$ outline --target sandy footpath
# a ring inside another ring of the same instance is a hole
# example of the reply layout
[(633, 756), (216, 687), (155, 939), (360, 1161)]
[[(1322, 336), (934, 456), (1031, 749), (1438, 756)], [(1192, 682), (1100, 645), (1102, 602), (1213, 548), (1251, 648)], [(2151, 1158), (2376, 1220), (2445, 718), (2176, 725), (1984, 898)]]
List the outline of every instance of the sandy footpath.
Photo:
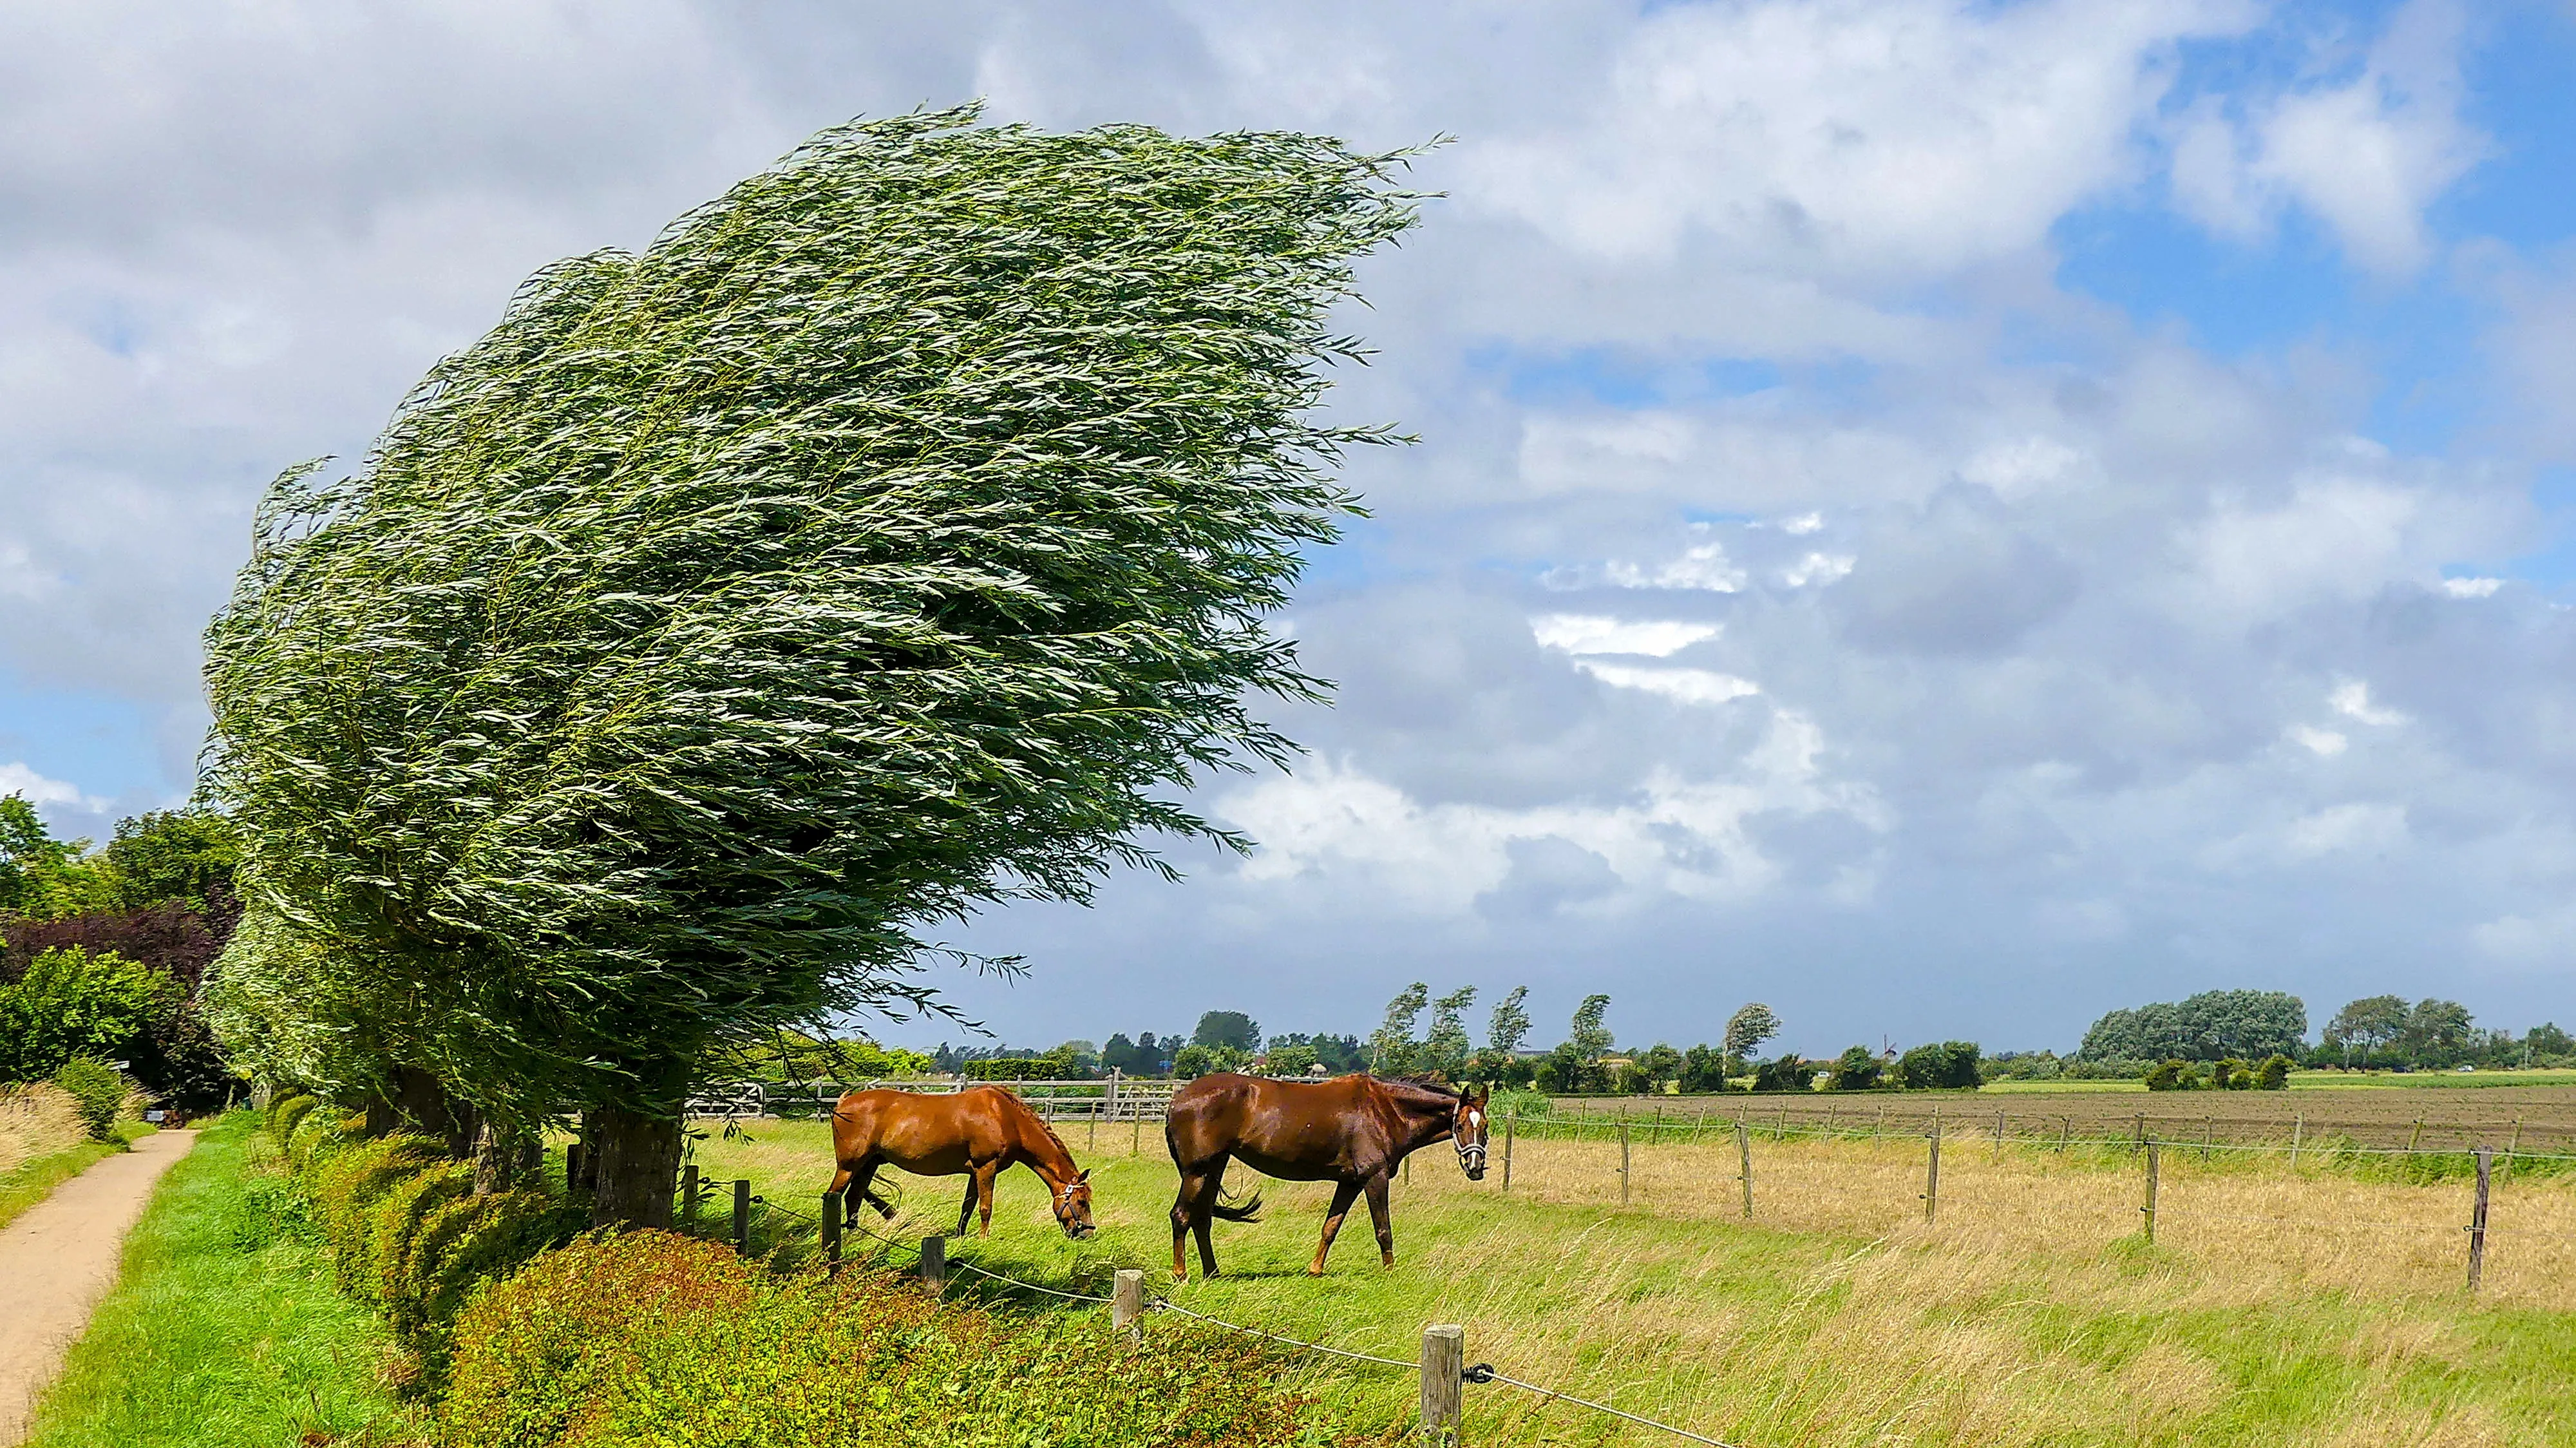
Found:
[(139, 1217), (159, 1176), (193, 1147), (194, 1131), (159, 1132), (136, 1143), (132, 1152), (103, 1159), (0, 1230), (0, 1448), (12, 1448), (24, 1440), (35, 1401), (61, 1366), (67, 1349), (84, 1329), (95, 1306), (114, 1283), (124, 1238)]

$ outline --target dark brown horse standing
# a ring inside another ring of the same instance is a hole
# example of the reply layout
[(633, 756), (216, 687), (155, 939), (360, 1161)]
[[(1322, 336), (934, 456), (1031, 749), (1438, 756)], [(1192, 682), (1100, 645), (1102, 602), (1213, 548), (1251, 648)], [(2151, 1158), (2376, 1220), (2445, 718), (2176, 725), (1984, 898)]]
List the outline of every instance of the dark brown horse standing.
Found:
[(969, 1178), (956, 1235), (963, 1236), (980, 1200), (982, 1234), (989, 1236), (996, 1178), (1012, 1165), (1026, 1164), (1050, 1186), (1054, 1214), (1068, 1237), (1080, 1240), (1093, 1234), (1089, 1178), (1049, 1127), (1016, 1095), (1000, 1087), (978, 1086), (952, 1094), (929, 1095), (885, 1089), (855, 1091), (841, 1098), (832, 1116), (837, 1173), (826, 1190), (843, 1192), (847, 1222), (855, 1223), (862, 1200), (892, 1221), (895, 1207), (871, 1187), (876, 1170), (886, 1164), (922, 1176), (965, 1175)]
[(1389, 1179), (1410, 1152), (1446, 1139), (1454, 1141), (1463, 1167), (1471, 1181), (1484, 1176), (1487, 1138), (1486, 1092), (1468, 1093), (1360, 1074), (1316, 1082), (1275, 1080), (1222, 1073), (1197, 1078), (1174, 1094), (1167, 1113), (1166, 1140), (1181, 1180), (1171, 1215), (1175, 1279), (1186, 1280), (1185, 1234), (1195, 1231), (1203, 1276), (1220, 1275), (1211, 1243), (1211, 1218), (1250, 1221), (1258, 1214), (1259, 1196), (1239, 1206), (1220, 1202), (1223, 1172), (1229, 1160), (1239, 1160), (1260, 1173), (1287, 1180), (1333, 1180), (1337, 1186), (1309, 1272), (1320, 1276), (1335, 1236), (1354, 1200), (1365, 1191), (1385, 1266), (1395, 1262), (1387, 1193)]

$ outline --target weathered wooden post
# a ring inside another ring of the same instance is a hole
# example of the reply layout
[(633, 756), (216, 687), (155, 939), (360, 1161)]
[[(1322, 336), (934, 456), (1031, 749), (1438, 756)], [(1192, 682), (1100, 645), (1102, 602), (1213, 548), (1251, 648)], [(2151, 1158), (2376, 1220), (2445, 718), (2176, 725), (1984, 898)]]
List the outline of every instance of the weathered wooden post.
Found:
[(1506, 1115), (1505, 1138), (1502, 1160), (1501, 1190), (1508, 1192), (1511, 1180), (1517, 1108), (1513, 1108)]
[(1106, 1109), (1106, 1102), (1096, 1104), (1087, 1126), (1087, 1138), (1086, 1149), (1088, 1153), (1096, 1154), (1097, 1144), (1097, 1131), (1101, 1111)]
[(738, 1179), (733, 1183), (732, 1224), (732, 1241), (738, 1252), (748, 1256), (749, 1236), (751, 1182), (747, 1179)]
[(1937, 1198), (1940, 1144), (1941, 1139), (1937, 1127), (1928, 1135), (1929, 1149), (1926, 1190), (1923, 1195), (1926, 1205), (1925, 1219), (1928, 1224), (1935, 1220), (1937, 1212)]
[(821, 1255), (828, 1267), (836, 1267), (841, 1260), (844, 1217), (842, 1193), (828, 1190), (821, 1195), (821, 1208), (819, 1226)]
[(697, 1223), (699, 1197), (700, 1193), (699, 1168), (695, 1163), (685, 1164), (682, 1170), (681, 1192), (682, 1219), (684, 1228), (693, 1230)]
[(1427, 1444), (1456, 1445), (1461, 1439), (1463, 1410), (1464, 1330), (1461, 1325), (1437, 1324), (1426, 1327), (1422, 1341), (1420, 1396), (1422, 1439)]
[(1739, 1157), (1743, 1216), (1749, 1220), (1753, 1215), (1753, 1182), (1749, 1150), (1749, 1134), (1739, 1127), (1737, 1138)]
[(2492, 1149), (2482, 1146), (2476, 1150), (2476, 1185), (2470, 1236), (2468, 1267), (2468, 1289), (2475, 1294), (2481, 1281), (2488, 1214)]
[(922, 1238), (918, 1254), (917, 1272), (924, 1281), (933, 1285), (943, 1285), (946, 1277), (945, 1238), (937, 1234)]
[(1878, 1110), (1872, 1138), (1875, 1141), (1883, 1138), (1886, 1110), (1886, 1106), (1883, 1101)]
[(2005, 1111), (1999, 1109), (1996, 1123), (1994, 1145), (1994, 1163), (1999, 1165), (2002, 1159), (2004, 1142), (2007, 1129), (2007, 1120)]
[(2149, 1244), (2153, 1243), (2155, 1236), (2159, 1180), (2158, 1143), (2151, 1139), (2145, 1143), (2145, 1197), (2142, 1209), (2145, 1239)]
[(1619, 1122), (1619, 1135), (1621, 1159), (1620, 1173), (1621, 1179), (1621, 1200), (1623, 1206), (1629, 1204), (1631, 1188), (1631, 1159), (1628, 1123), (1624, 1117)]
[(2510, 1166), (2518, 1149), (2518, 1142), (2523, 1123), (2521, 1118), (2517, 1117), (2513, 1122), (2511, 1135), (2505, 1155), (2507, 1165)]
[(2289, 1167), (2295, 1169), (2303, 1142), (2304, 1126), (2304, 1113), (2296, 1113), (2294, 1117), (2294, 1134), (2289, 1159)]
[(2059, 1154), (2063, 1155), (2067, 1150), (2071, 1133), (2071, 1115), (2061, 1116), (2061, 1137), (2058, 1149)]
[(1131, 1156), (1141, 1156), (1141, 1126), (1144, 1118), (1141, 1103), (1135, 1109), (1132, 1117), (1133, 1125), (1131, 1132)]
[(1141, 1344), (1141, 1323), (1145, 1312), (1144, 1273), (1137, 1269), (1118, 1269), (1114, 1275), (1111, 1308), (1111, 1324), (1113, 1331), (1131, 1345)]
[(2412, 1132), (2407, 1150), (2411, 1154), (2417, 1150), (2424, 1127), (2424, 1118), (2420, 1116), (2414, 1120)]

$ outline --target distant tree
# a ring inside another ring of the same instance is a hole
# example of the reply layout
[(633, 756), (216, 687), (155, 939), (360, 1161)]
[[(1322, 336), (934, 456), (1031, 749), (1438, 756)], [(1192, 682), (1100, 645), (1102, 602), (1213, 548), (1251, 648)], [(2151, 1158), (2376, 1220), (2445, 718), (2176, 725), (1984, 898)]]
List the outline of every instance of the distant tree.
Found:
[(1679, 1089), (1685, 1093), (1705, 1093), (1725, 1091), (1728, 1087), (1726, 1054), (1720, 1049), (1700, 1043), (1683, 1052), (1683, 1063), (1679, 1078)]
[(1754, 1050), (1777, 1035), (1781, 1027), (1779, 1020), (1767, 1004), (1756, 1002), (1743, 1005), (1728, 1021), (1723, 1040), (1724, 1049), (1731, 1062), (1740, 1067), (1749, 1060)]
[(130, 910), (172, 900), (202, 914), (220, 913), (233, 908), (234, 878), (241, 854), (239, 835), (230, 817), (210, 810), (191, 808), (147, 813), (121, 820), (101, 857), (122, 907)]
[(1980, 1085), (1980, 1048), (1972, 1042), (1950, 1041), (1936, 1045), (1926, 1044), (1906, 1051), (1896, 1064), (1897, 1081), (1906, 1089), (1974, 1089)]
[(1370, 1039), (1370, 1071), (1383, 1076), (1401, 1075), (1414, 1070), (1419, 1046), (1414, 1034), (1420, 1017), (1429, 1000), (1426, 984), (1417, 980), (1388, 1003), (1382, 1024)]
[(1469, 985), (1431, 1002), (1432, 1024), (1417, 1061), (1417, 1068), (1453, 1082), (1464, 1080), (1472, 1052), (1472, 1041), (1464, 1024), (1464, 1014), (1477, 994), (1476, 987)]
[(1781, 1093), (1811, 1090), (1816, 1072), (1795, 1052), (1788, 1052), (1775, 1060), (1761, 1063), (1757, 1068), (1752, 1088), (1755, 1092)]
[(2197, 1063), (2176, 1057), (2164, 1060), (2145, 1074), (2144, 1083), (2148, 1091), (2190, 1090), (2199, 1087), (2203, 1083)]
[(1099, 1054), (1103, 1070), (1114, 1070), (1127, 1074), (1137, 1074), (1137, 1044), (1122, 1031), (1112, 1034), (1101, 1046)]
[(2407, 1003), (2395, 994), (2356, 999), (2346, 1004), (2325, 1028), (2323, 1035), (2326, 1044), (2347, 1052), (2357, 1047), (2361, 1053), (2361, 1064), (2368, 1065), (2372, 1050), (2393, 1045), (2406, 1030), (2409, 1013)]
[(1304, 1076), (1317, 1059), (1317, 1053), (1311, 1045), (1300, 1043), (1274, 1044), (1267, 1051), (1265, 1058), (1269, 1073), (1276, 1076)]
[(1566, 1045), (1572, 1048), (1576, 1058), (1588, 1066), (1611, 1052), (1615, 1039), (1605, 1023), (1606, 1013), (1611, 997), (1606, 994), (1591, 994), (1583, 999), (1572, 1018)]
[(2448, 1065), (2473, 1048), (2476, 1035), (2469, 1010), (2456, 1001), (2425, 998), (2410, 1008), (2398, 1038), (2398, 1048), (2418, 1064)]
[(1233, 1011), (1210, 1011), (1202, 1015), (1191, 1037), (1191, 1044), (1209, 1047), (1223, 1047), (1247, 1054), (1258, 1051), (1261, 1041), (1261, 1034), (1257, 1022), (1244, 1013)]
[(87, 840), (57, 841), (29, 802), (20, 794), (0, 795), (0, 921), (12, 916), (41, 920), (116, 908), (119, 902), (112, 881), (105, 871), (84, 858)]
[(2269, 1091), (2287, 1089), (2290, 1075), (2296, 1063), (2289, 1055), (2276, 1053), (2266, 1059), (2256, 1068), (2254, 1086), (2258, 1089)]
[(1625, 1072), (1627, 1079), (1621, 1083), (1628, 1094), (1659, 1095), (1682, 1074), (1686, 1064), (1684, 1054), (1667, 1044), (1659, 1043), (1634, 1057)]
[(2533, 1058), (2548, 1058), (2565, 1057), (2576, 1053), (2576, 1039), (2552, 1022), (2546, 1022), (2528, 1032), (2524, 1039), (2524, 1045)]
[(1523, 1005), (1529, 991), (1526, 986), (1517, 986), (1495, 1005), (1489, 1017), (1487, 1053), (1506, 1058), (1515, 1056), (1525, 1041), (1533, 1024)]
[(1853, 1045), (1837, 1057), (1828, 1079), (1828, 1088), (1837, 1091), (1856, 1091), (1873, 1089), (1879, 1085), (1883, 1069), (1882, 1059), (1863, 1045)]
[(2106, 1013), (2087, 1031), (2079, 1056), (2088, 1061), (2119, 1061), (2174, 1056), (2200, 1060), (2296, 1051), (2304, 1047), (2307, 1024), (2304, 1003), (2297, 997), (2281, 992), (2231, 990), (2203, 992), (2176, 1003), (2158, 1003)]

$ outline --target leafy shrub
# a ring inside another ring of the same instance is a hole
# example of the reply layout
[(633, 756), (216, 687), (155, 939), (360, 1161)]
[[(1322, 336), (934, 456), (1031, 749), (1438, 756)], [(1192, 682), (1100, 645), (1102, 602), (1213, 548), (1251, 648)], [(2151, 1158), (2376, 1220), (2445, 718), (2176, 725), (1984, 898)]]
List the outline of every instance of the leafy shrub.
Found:
[(284, 1153), (290, 1169), (300, 1176), (310, 1172), (321, 1159), (355, 1139), (349, 1123), (338, 1113), (317, 1103), (317, 1108), (303, 1113), (284, 1139)]
[(2288, 1089), (2289, 1075), (2297, 1063), (2287, 1054), (2275, 1053), (2266, 1059), (2256, 1068), (2254, 1085), (2258, 1089), (2269, 1091)]
[(307, 1174), (306, 1185), (314, 1215), (334, 1253), (336, 1279), (342, 1290), (364, 1298), (372, 1296), (376, 1279), (371, 1255), (377, 1224), (374, 1208), (400, 1183), (426, 1172), (441, 1159), (437, 1145), (423, 1137), (389, 1136), (358, 1141), (320, 1160)]
[(1772, 1061), (1757, 1064), (1752, 1090), (1758, 1092), (1779, 1093), (1811, 1090), (1816, 1070), (1810, 1066), (1794, 1051)]
[(1011, 1443), (1073, 1448), (1296, 1443), (1299, 1401), (1272, 1386), (1274, 1370), (1253, 1343), (1157, 1318), (1140, 1350), (1118, 1345), (1095, 1316), (1010, 1319), (948, 1305), (896, 1279), (850, 1271), (837, 1279), (775, 1277), (718, 1245), (660, 1232), (584, 1239), (539, 1259), (477, 1299), (458, 1322), (444, 1416), (450, 1448), (511, 1448), (644, 1443), (670, 1448), (779, 1442), (814, 1448)]
[(1980, 1047), (1972, 1042), (1950, 1041), (1934, 1045), (1929, 1044), (1906, 1051), (1896, 1063), (1897, 1082), (1906, 1089), (1975, 1089), (1981, 1084)]
[(348, 1272), (357, 1294), (385, 1308), (408, 1293), (420, 1267), (416, 1247), (434, 1211), (472, 1192), (473, 1167), (470, 1162), (439, 1162), (394, 1181), (366, 1214), (360, 1245), (364, 1264)]
[(2207, 1083), (2198, 1064), (2178, 1058), (2171, 1058), (2157, 1065), (2144, 1076), (2144, 1083), (2149, 1091), (2186, 1090), (2202, 1089)]
[(153, 1019), (169, 1007), (173, 993), (184, 993), (171, 979), (111, 951), (94, 953), (75, 946), (44, 950), (29, 962), (21, 979), (0, 984), (0, 1081), (47, 1078), (76, 1057), (126, 1056)]
[(1884, 1064), (1880, 1057), (1863, 1045), (1853, 1045), (1839, 1055), (1831, 1067), (1827, 1082), (1827, 1089), (1837, 1091), (1857, 1091), (1874, 1089), (1880, 1085)]
[(503, 1278), (542, 1253), (571, 1241), (588, 1226), (588, 1211), (540, 1190), (450, 1195), (431, 1205), (412, 1235), (411, 1249), (397, 1266), (398, 1280), (389, 1287), (384, 1302), (389, 1324), (416, 1350), (434, 1381), (443, 1376), (448, 1356), (449, 1331), (460, 1311), (487, 1281)]
[(314, 1096), (303, 1094), (294, 1094), (273, 1102), (269, 1110), (267, 1126), (273, 1141), (282, 1149), (287, 1145), (296, 1129), (307, 1115), (322, 1104)]
[(89, 1057), (74, 1057), (62, 1063), (53, 1076), (54, 1084), (74, 1098), (83, 1124), (93, 1140), (106, 1141), (112, 1138), (114, 1124), (125, 1104), (128, 1089), (125, 1081), (105, 1063)]
[(2254, 1083), (2254, 1072), (2243, 1060), (2231, 1057), (2218, 1060), (2211, 1068), (2211, 1083), (2214, 1089), (2237, 1090), (2250, 1089)]

